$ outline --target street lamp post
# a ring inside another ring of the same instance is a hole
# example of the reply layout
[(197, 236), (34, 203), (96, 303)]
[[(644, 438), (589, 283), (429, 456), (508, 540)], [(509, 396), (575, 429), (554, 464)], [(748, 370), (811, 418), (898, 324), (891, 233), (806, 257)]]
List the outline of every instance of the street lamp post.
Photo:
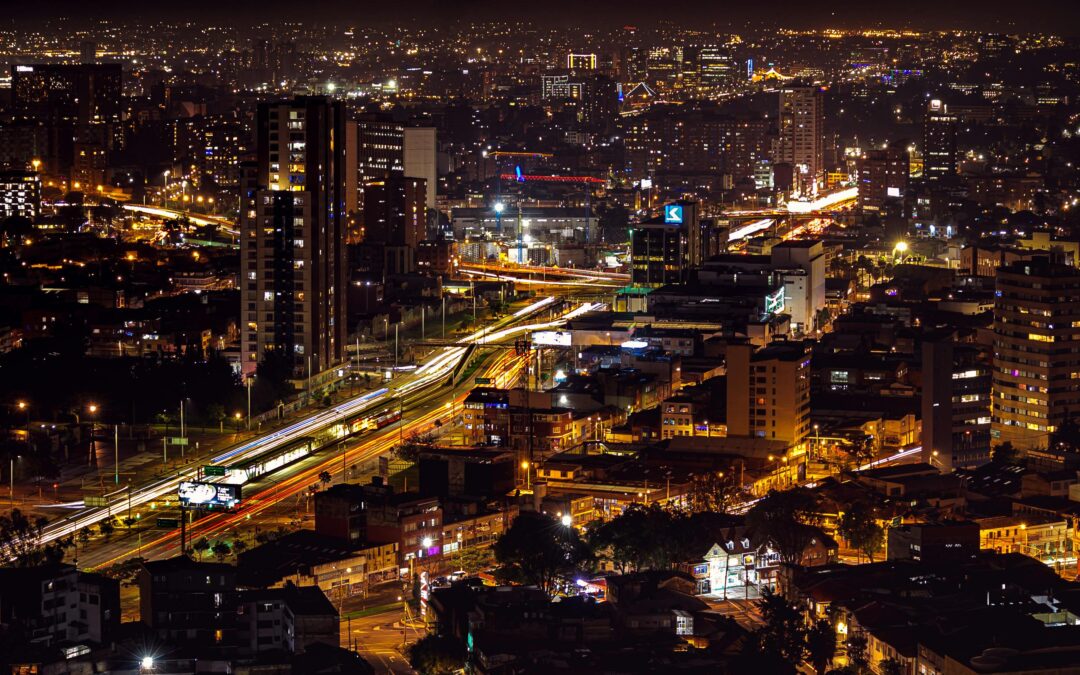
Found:
[(92, 466), (96, 457), (95, 437), (96, 425), (96, 421), (94, 417), (98, 410), (98, 405), (91, 403), (88, 407), (88, 411), (90, 414), (90, 421), (91, 425), (89, 451), (88, 466)]
[(526, 460), (521, 463), (521, 464), (526, 480), (526, 487), (527, 491), (531, 490), (531, 485), (530, 462)]

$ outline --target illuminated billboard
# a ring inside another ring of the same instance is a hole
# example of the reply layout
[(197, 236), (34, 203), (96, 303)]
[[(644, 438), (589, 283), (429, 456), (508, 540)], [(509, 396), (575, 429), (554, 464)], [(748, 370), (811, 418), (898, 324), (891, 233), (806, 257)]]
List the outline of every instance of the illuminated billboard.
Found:
[(683, 206), (679, 204), (669, 204), (664, 207), (664, 222), (668, 224), (682, 224), (684, 219), (683, 210)]
[(570, 347), (572, 343), (572, 336), (570, 332), (562, 331), (538, 331), (531, 334), (531, 342), (536, 346), (559, 347)]
[(194, 481), (184, 481), (179, 484), (178, 493), (178, 498), (182, 505), (199, 508), (221, 508), (228, 509), (240, 502), (240, 486), (221, 483), (210, 483)]
[(764, 310), (766, 314), (775, 314), (783, 312), (785, 308), (785, 290), (782, 286), (774, 293), (765, 295), (765, 306)]

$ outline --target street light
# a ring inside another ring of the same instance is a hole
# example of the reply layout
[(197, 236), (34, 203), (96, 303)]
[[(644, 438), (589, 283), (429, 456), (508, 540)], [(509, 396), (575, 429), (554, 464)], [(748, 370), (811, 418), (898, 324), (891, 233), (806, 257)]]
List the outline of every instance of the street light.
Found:
[(88, 466), (92, 466), (96, 457), (95, 437), (96, 427), (96, 421), (93, 417), (98, 411), (98, 407), (95, 403), (88, 404), (88, 411), (91, 416), (91, 425), (89, 451), (90, 455), (89, 457)]
[(16, 403), (19, 410), (25, 412), (25, 421), (26, 443), (29, 450), (30, 442), (30, 430), (29, 405), (24, 401), (21, 400)]
[(571, 527), (573, 520), (571, 514), (563, 514), (560, 520), (561, 524), (566, 527)]
[(521, 462), (521, 467), (525, 474), (527, 485), (527, 490), (531, 490), (531, 476), (529, 472), (530, 466), (530, 462), (526, 460)]

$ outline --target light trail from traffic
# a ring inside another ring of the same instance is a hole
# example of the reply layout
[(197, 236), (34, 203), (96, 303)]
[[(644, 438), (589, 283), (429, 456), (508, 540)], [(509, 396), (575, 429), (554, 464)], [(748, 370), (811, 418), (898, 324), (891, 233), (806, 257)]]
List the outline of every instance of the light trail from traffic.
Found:
[[(328, 454), (319, 462), (278, 481), (272, 480), (251, 497), (244, 498), (234, 512), (213, 513), (191, 523), (187, 528), (189, 543), (200, 537), (216, 536), (245, 525), (256, 516), (288, 499), (297, 498), (319, 481), (320, 474), (327, 470), (333, 475), (340, 474), (347, 465), (365, 461), (391, 451), (403, 436), (428, 432), (440, 427), (437, 423), (463, 405), (468, 393), (460, 393), (444, 403), (408, 421), (404, 420), (376, 431), (338, 454)], [(165, 557), (179, 553), (179, 529), (174, 529), (138, 546), (146, 557)], [(505, 350), (483, 372), (497, 381), (502, 381), (520, 371), (525, 358)], [(102, 569), (131, 557), (136, 552), (134, 547), (123, 553), (94, 566)], [(432, 397), (421, 397), (418, 403), (422, 404)]]
[(233, 236), (238, 236), (239, 232), (235, 229), (235, 223), (228, 219), (209, 216), (200, 216), (188, 212), (137, 204), (125, 204), (121, 207), (125, 210), (161, 218), (172, 219), (185, 218), (196, 225), (205, 226), (213, 225), (221, 228)]
[[(466, 351), (468, 345), (499, 341), (524, 333), (560, 325), (566, 321), (601, 306), (596, 303), (584, 303), (554, 321), (502, 328), (488, 326), (459, 339), (456, 346), (441, 349), (437, 355), (411, 374), (412, 379), (393, 389), (378, 390), (305, 418), (214, 458), (214, 463), (230, 460), (247, 461), (305, 436), (314, 434), (395, 396), (403, 396), (434, 385), (451, 372)], [(175, 492), (182, 481), (198, 480), (199, 468), (188, 468), (173, 475), (154, 478), (139, 488), (125, 489), (112, 495), (123, 495), (118, 499), (107, 498), (106, 506), (86, 508), (82, 512), (52, 522), (45, 527), (40, 540), (42, 544), (70, 535), (110, 517), (112, 513), (126, 507), (140, 506)], [(554, 297), (545, 297), (516, 312), (505, 320), (515, 321), (540, 311), (555, 302)]]

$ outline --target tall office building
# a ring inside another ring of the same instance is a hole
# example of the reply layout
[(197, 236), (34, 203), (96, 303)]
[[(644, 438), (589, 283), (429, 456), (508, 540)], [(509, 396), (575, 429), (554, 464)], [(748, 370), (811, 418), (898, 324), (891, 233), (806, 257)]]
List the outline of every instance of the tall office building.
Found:
[(323, 97), (299, 97), (289, 100), (259, 104), (257, 121), (257, 162), (253, 186), (242, 183), (246, 192), (254, 191), (253, 207), (242, 212), (241, 227), (242, 297), (242, 361), (245, 372), (251, 372), (258, 362), (274, 352), (288, 356), (295, 377), (318, 373), (342, 361), (346, 336), (345, 201), (348, 181), (356, 178), (347, 174), (346, 118), (343, 104)]
[(777, 152), (774, 161), (778, 163), (789, 163), (795, 172), (793, 183), (802, 194), (814, 194), (823, 182), (824, 172), (824, 127), (823, 94), (819, 87), (807, 85), (795, 85), (781, 89), (779, 100), (779, 134)]
[(1047, 447), (1051, 434), (1066, 421), (1080, 416), (1080, 270), (1039, 258), (999, 267), (996, 278), (997, 294), (994, 312), (994, 350), (992, 390), (991, 433), (995, 443), (1010, 441), (1017, 449), (1029, 450)]
[(374, 115), (362, 115), (357, 121), (357, 156), (358, 184), (361, 188), (369, 182), (385, 179), (393, 175), (404, 175), (404, 124)]
[(587, 129), (603, 133), (613, 130), (618, 120), (619, 106), (619, 87), (615, 80), (605, 75), (598, 74), (585, 79), (581, 102), (580, 120)]
[(936, 98), (929, 102), (924, 120), (923, 149), (923, 175), (926, 180), (937, 181), (954, 176), (957, 171), (957, 117), (948, 112), (947, 105)]
[(990, 365), (973, 346), (956, 344), (956, 333), (952, 330), (941, 330), (925, 335), (921, 350), (922, 357), (921, 436), (923, 460), (944, 471), (949, 471), (956, 467), (973, 468), (990, 461), (990, 408), (991, 370)]
[(382, 268), (383, 275), (409, 273), (415, 269), (415, 254), (420, 242), (426, 238), (426, 181), (421, 178), (395, 176), (385, 180), (368, 183), (364, 188), (364, 219), (366, 230), (364, 243), (374, 249), (381, 250)]
[(409, 178), (425, 180), (425, 204), (428, 209), (435, 209), (435, 204), (437, 181), (437, 152), (436, 131), (435, 127), (405, 127), (403, 134), (403, 163), (404, 175)]
[(636, 285), (655, 287), (686, 282), (693, 268), (700, 266), (704, 257), (706, 234), (697, 213), (697, 204), (692, 201), (665, 205), (661, 217), (635, 225), (631, 231), (631, 282)]
[(349, 241), (355, 243), (365, 240), (366, 224), (363, 217), (363, 191), (366, 185), (373, 182), (384, 181), (390, 178), (403, 176), (405, 168), (404, 155), (404, 125), (391, 119), (386, 116), (374, 113), (364, 113), (355, 120), (355, 127), (350, 126), (348, 133), (355, 136), (355, 169), (357, 178), (356, 183), (358, 192), (356, 202), (360, 217), (356, 219), (349, 232)]
[(907, 191), (908, 185), (910, 158), (906, 148), (898, 144), (893, 144), (884, 149), (870, 151), (859, 161), (858, 172), (858, 195), (860, 207), (867, 212), (882, 212), (901, 204)]
[(700, 86), (705, 89), (724, 87), (729, 86), (735, 82), (736, 68), (735, 63), (728, 49), (715, 46), (706, 46), (699, 49), (697, 53), (697, 68)]
[(806, 440), (810, 430), (810, 362), (811, 348), (808, 343), (794, 342), (775, 344), (756, 351), (752, 344), (728, 345), (726, 356), (727, 382), (727, 427), (729, 436), (755, 437), (786, 442), (790, 445), (796, 445)]

